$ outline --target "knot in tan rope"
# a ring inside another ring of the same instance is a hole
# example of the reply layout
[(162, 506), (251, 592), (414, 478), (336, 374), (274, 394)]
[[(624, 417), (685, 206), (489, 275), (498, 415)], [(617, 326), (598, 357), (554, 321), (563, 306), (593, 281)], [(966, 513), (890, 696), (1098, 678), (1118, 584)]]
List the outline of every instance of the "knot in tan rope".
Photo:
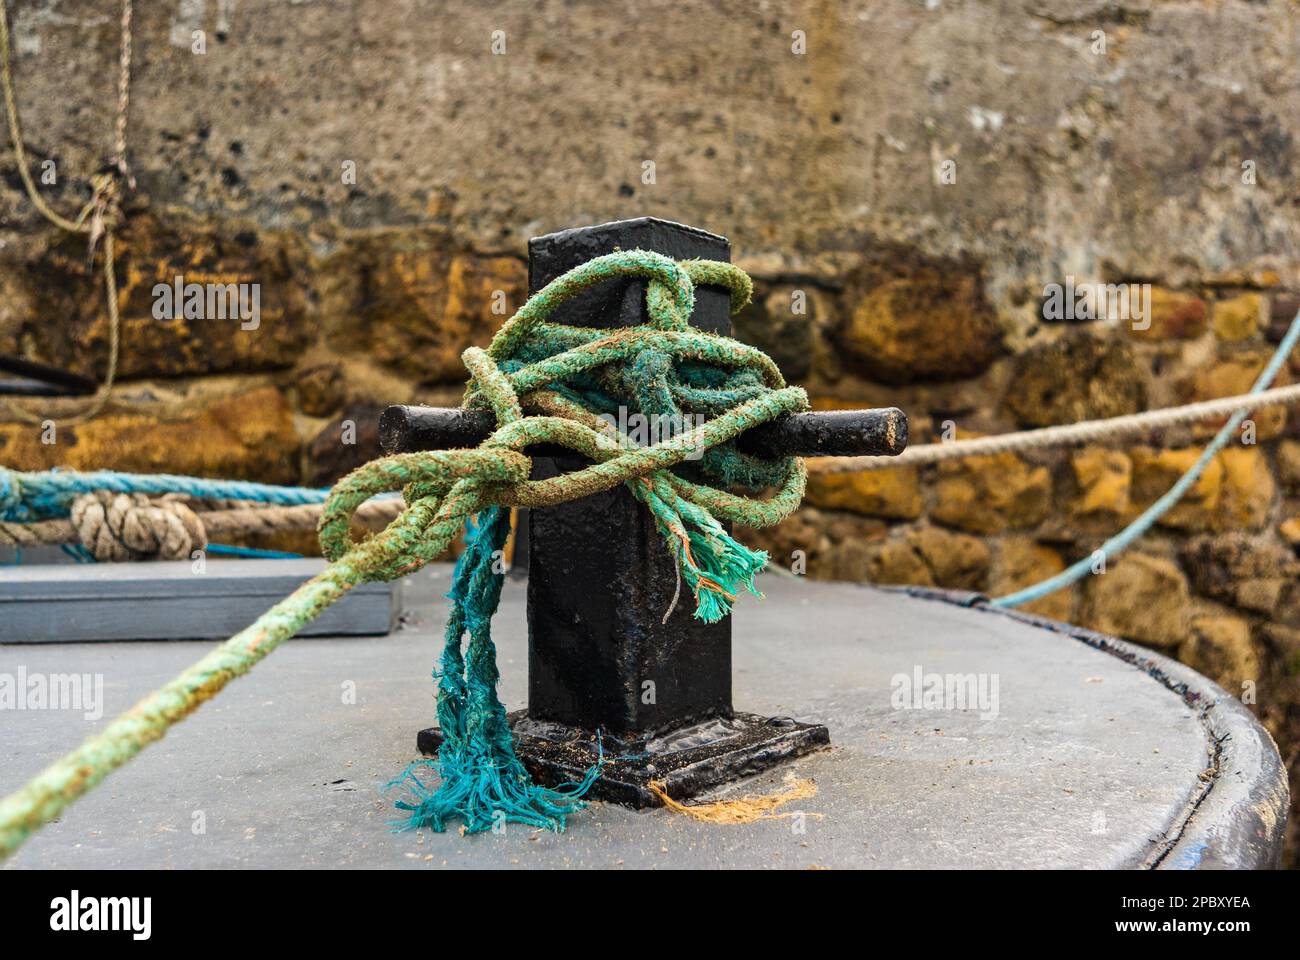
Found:
[(78, 496), (71, 506), (70, 519), (81, 543), (99, 562), (154, 559), (167, 560), (189, 559), (194, 551), (204, 549), (208, 542), (203, 522), (184, 501), (171, 495), (153, 499), (141, 494), (116, 494), (99, 491)]

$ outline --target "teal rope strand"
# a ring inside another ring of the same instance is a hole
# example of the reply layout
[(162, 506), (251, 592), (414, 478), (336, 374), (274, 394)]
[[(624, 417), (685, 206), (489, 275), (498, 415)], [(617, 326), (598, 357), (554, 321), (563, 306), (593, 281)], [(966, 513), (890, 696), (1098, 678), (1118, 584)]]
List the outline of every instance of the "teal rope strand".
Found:
[(294, 552), (213, 543), (209, 542), (206, 548), (207, 552), (213, 555), (223, 555), (253, 559), (301, 559), (304, 555)]
[[(567, 816), (586, 805), (580, 799), (599, 775), (601, 760), (591, 767), (581, 781), (552, 790), (535, 785), (515, 752), (505, 710), (496, 693), (499, 677), (489, 625), (499, 602), (504, 575), (495, 568), (509, 532), (509, 510), (493, 506), (479, 513), (477, 524), (466, 524), (466, 549), (454, 568), (449, 615), (440, 670), (433, 674), (439, 685), (437, 712), (444, 739), (437, 760), (417, 760), (384, 789), (407, 785), (412, 796), (394, 805), (410, 815), (394, 825), (403, 830), (424, 827), (443, 833), (450, 818), (461, 818), (467, 834), (489, 831), (500, 819), (563, 832)], [(417, 775), (422, 770), (438, 772), (442, 784), (435, 790)], [(461, 650), (464, 633), (469, 633), (468, 651)]]
[[(1076, 582), (1091, 573), (1098, 553), (1106, 561), (1121, 552), (1146, 533), (1192, 487), (1209, 464), (1235, 434), (1250, 410), (1243, 408), (1235, 413), (1213, 439), (1190, 469), (1161, 497), (1123, 530), (1106, 541), (1096, 552), (1078, 561), (1058, 574), (1018, 591), (992, 600), (990, 605), (1002, 608), (1019, 606), (1041, 598)], [(1300, 313), (1296, 314), (1289, 329), (1268, 364), (1258, 377), (1250, 392), (1256, 395), (1269, 387), (1300, 340)]]
[(66, 516), (73, 499), (82, 494), (102, 490), (118, 493), (141, 493), (151, 495), (184, 494), (206, 499), (240, 499), (286, 506), (326, 502), (329, 489), (281, 486), (270, 484), (163, 474), (136, 474), (105, 470), (89, 472), (62, 470), (22, 472), (0, 467), (0, 520), (26, 522)]

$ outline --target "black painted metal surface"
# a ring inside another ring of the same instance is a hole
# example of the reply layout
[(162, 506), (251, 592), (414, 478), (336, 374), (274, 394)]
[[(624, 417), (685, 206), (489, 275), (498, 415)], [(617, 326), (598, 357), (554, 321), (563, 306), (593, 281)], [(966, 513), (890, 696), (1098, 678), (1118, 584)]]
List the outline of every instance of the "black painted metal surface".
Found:
[[(529, 717), (627, 738), (649, 737), (672, 728), (731, 715), (731, 618), (710, 626), (693, 617), (694, 604), (688, 590), (667, 618), (678, 584), (675, 560), (658, 534), (651, 516), (623, 485), (590, 497), (529, 513)], [(645, 218), (538, 237), (530, 243), (530, 294), (578, 264), (616, 249), (649, 249), (676, 258), (731, 259), (726, 239), (675, 224)], [(551, 317), (555, 322), (613, 328), (647, 323), (644, 282), (630, 282), (593, 288), (594, 298), (575, 301), (575, 308)], [(722, 289), (700, 288), (692, 323), (720, 334), (730, 334), (729, 295)], [(568, 472), (587, 466), (587, 460), (567, 452), (539, 464), (538, 469)]]
[(737, 437), (737, 445), (744, 452), (766, 457), (797, 456), (805, 457), (826, 456), (897, 456), (906, 448), (908, 436), (908, 422), (905, 414), (897, 407), (872, 409), (820, 411), (788, 415), (755, 427)]
[[(603, 755), (605, 762), (600, 775), (586, 796), (641, 809), (662, 803), (649, 786), (652, 781), (673, 799), (684, 799), (731, 780), (761, 772), (782, 761), (830, 745), (826, 726), (799, 722), (787, 717), (765, 717), (741, 712), (674, 729), (659, 737), (624, 739), (563, 724), (531, 719), (524, 710), (509, 715), (518, 753), (535, 781), (551, 784), (582, 781), (584, 773)], [(441, 744), (441, 732), (433, 728), (421, 731), (416, 742), (421, 754), (435, 756)]]
[[(529, 291), (530, 295), (569, 270), (593, 258), (620, 250), (643, 249), (661, 253), (673, 259), (703, 259), (730, 260), (730, 245), (725, 238), (691, 227), (655, 218), (645, 217), (562, 231), (529, 240)], [(551, 316), (550, 321), (576, 326), (609, 327), (633, 326), (649, 322), (645, 302), (646, 282), (627, 278), (599, 284), (560, 306)], [(721, 287), (700, 286), (696, 290), (692, 326), (711, 332), (730, 335), (730, 293)]]
[[(787, 415), (748, 430), (736, 439), (740, 451), (763, 457), (804, 456), (894, 456), (904, 451), (907, 441), (907, 418), (899, 408), (823, 411)], [(379, 431), (381, 446), (388, 453), (476, 447), (488, 438), (496, 427), (494, 415), (488, 410), (398, 405), (388, 407), (380, 417)], [(558, 451), (540, 446), (535, 453), (548, 456)]]

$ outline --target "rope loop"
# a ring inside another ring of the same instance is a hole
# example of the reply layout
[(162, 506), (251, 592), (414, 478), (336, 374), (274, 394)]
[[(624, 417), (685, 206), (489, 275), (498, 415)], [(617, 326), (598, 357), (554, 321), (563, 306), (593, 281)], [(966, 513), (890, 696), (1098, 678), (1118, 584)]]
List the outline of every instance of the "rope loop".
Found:
[(354, 470), (337, 483), (325, 501), (318, 527), (318, 534), (323, 553), (332, 561), (341, 559), (354, 545), (349, 532), (351, 519), (361, 504), (381, 493), (403, 490), (409, 506), (446, 496), (458, 480), (474, 479), (491, 484), (515, 484), (527, 479), (531, 461), (513, 450), (481, 449), (474, 450), (432, 451), (392, 455), (372, 461)]
[[(116, 283), (116, 232), (121, 220), (121, 194), (123, 185), (134, 190), (135, 184), (126, 156), (126, 131), (130, 94), (133, 0), (121, 0), (120, 47), (118, 62), (118, 96), (114, 127), (114, 150), (112, 158), (91, 178), (92, 196), (73, 220), (51, 208), (37, 188), (29, 169), (13, 80), (7, 5), (0, 0), (0, 83), (16, 167), (28, 196), (36, 210), (52, 224), (66, 232), (88, 235), (88, 261), (93, 263), (95, 247), (103, 239), (104, 289), (108, 331), (108, 356), (106, 373), (98, 389), (85, 407), (75, 414), (61, 419), (68, 425), (85, 422), (97, 416), (109, 403), (117, 373), (121, 325), (119, 295)], [(48, 417), (1, 396), (0, 405), (12, 415), (29, 424), (41, 424)]]
[(495, 414), (498, 425), (502, 426), (523, 419), (523, 413), (516, 393), (508, 378), (485, 351), (477, 347), (469, 347), (461, 356), (471, 378), (470, 389), (483, 397)]
[[(745, 306), (753, 292), (746, 273), (730, 264), (696, 260), (679, 263), (652, 251), (630, 250), (595, 258), (558, 277), (529, 299), (498, 333), (487, 350), (472, 346), (461, 355), (470, 375), (464, 405), (493, 410), (498, 429), (478, 449), (405, 453), (376, 460), (352, 472), (335, 486), (323, 508), (318, 530), (323, 551), (334, 562), (364, 548), (368, 560), (357, 569), (365, 578), (390, 578), (442, 553), (472, 514), (488, 506), (545, 507), (624, 485), (648, 506), (700, 603), (697, 614), (711, 620), (724, 614), (734, 596), (730, 579), (747, 580), (751, 557), (725, 534), (709, 511), (717, 508), (726, 519), (757, 526), (777, 523), (797, 507), (807, 478), (802, 463), (790, 457), (771, 461), (739, 453), (732, 440), (745, 429), (809, 406), (803, 389), (787, 387), (774, 363), (760, 351), (689, 326), (697, 282), (726, 288), (733, 311)], [(648, 324), (613, 330), (546, 323), (557, 307), (600, 282), (645, 279)], [(348, 529), (355, 510), (377, 493), (401, 490), (409, 509), (379, 536), (354, 544)], [(594, 462), (580, 470), (542, 480), (530, 480), (531, 461), (522, 451), (540, 443), (569, 449)], [(778, 490), (768, 499), (726, 492), (731, 487)], [(690, 461), (699, 477), (690, 482), (669, 471)], [(612, 425), (633, 421), (649, 429), (619, 433)]]
[(626, 278), (651, 280), (647, 292), (647, 307), (654, 326), (663, 329), (685, 330), (694, 308), (694, 285), (687, 270), (668, 257), (651, 251), (633, 250), (613, 253), (585, 262), (553, 280), (529, 298), (516, 314), (502, 326), (489, 346), (488, 353), (498, 362), (512, 355), (534, 332), (534, 328), (552, 314), (554, 310), (590, 287), (616, 279)]

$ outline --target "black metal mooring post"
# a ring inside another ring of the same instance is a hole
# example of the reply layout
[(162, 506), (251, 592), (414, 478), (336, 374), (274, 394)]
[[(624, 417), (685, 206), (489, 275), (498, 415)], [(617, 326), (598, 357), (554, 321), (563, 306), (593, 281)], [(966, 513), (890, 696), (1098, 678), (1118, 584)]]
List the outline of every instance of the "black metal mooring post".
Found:
[[(676, 561), (659, 536), (650, 513), (622, 484), (601, 494), (529, 512), (529, 717), (633, 739), (649, 738), (686, 725), (731, 714), (731, 618), (709, 626), (692, 617), (694, 605), (687, 596), (664, 623), (677, 586)], [(676, 224), (644, 219), (560, 232), (530, 242), (529, 279), (530, 294), (579, 264), (619, 249), (647, 249), (678, 259), (730, 260), (730, 247), (726, 239)], [(612, 328), (648, 324), (645, 280), (626, 280), (594, 287), (558, 309), (550, 318), (555, 323)], [(704, 286), (697, 290), (692, 325), (719, 334), (731, 333), (728, 291)], [(568, 473), (587, 465), (586, 459), (567, 452), (550, 459), (550, 469)]]
[[(672, 606), (678, 583), (674, 558), (659, 536), (650, 513), (621, 485), (596, 495), (528, 512), (528, 710), (511, 716), (519, 754), (534, 775), (549, 783), (571, 779), (594, 759), (598, 736), (610, 761), (592, 791), (595, 796), (640, 807), (658, 802), (646, 784), (657, 779), (673, 797), (687, 796), (830, 742), (825, 726), (735, 712), (732, 705), (730, 616), (711, 626), (695, 619), (690, 596)], [(676, 258), (731, 259), (726, 239), (681, 224), (645, 218), (555, 233), (530, 241), (529, 294), (577, 265), (618, 249), (648, 249)], [(906, 446), (907, 422), (900, 410), (892, 409), (794, 415), (746, 432), (738, 441), (742, 449), (770, 456), (897, 454)], [(490, 413), (401, 406), (388, 408), (381, 421), (381, 438), (387, 452), (477, 446), (494, 428)], [(594, 286), (554, 311), (551, 322), (612, 329), (647, 323), (644, 280), (626, 279)], [(729, 292), (719, 287), (698, 287), (692, 325), (711, 332), (730, 335)], [(588, 461), (568, 450), (534, 449), (534, 479), (583, 468)], [(420, 736), (421, 750), (434, 753), (441, 737), (429, 729)]]

